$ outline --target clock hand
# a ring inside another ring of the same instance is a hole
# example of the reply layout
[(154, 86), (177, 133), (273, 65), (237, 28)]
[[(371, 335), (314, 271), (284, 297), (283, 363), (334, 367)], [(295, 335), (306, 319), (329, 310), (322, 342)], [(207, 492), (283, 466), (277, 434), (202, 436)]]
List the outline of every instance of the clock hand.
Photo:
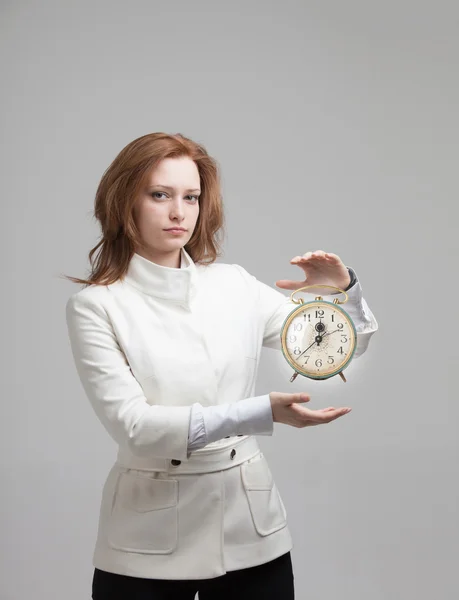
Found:
[(302, 356), (308, 349), (309, 351), (309, 348), (315, 344), (316, 344), (317, 340), (316, 340), (311, 344), (310, 345), (310, 346), (303, 351), (298, 357), (298, 358)]
[(315, 344), (319, 345), (322, 338), (320, 334), (316, 336), (314, 342), (307, 347), (298, 357), (298, 359), (310, 348)]
[(340, 329), (336, 329), (336, 330), (316, 336), (315, 341), (304, 351), (300, 354), (298, 358), (307, 351), (310, 347), (316, 343), (317, 343), (317, 346), (320, 347), (320, 344), (326, 336), (330, 335), (338, 331), (340, 331)]
[(326, 333), (321, 337), (325, 337), (332, 334), (333, 333), (337, 332), (338, 331), (342, 331), (339, 329), (337, 329), (331, 332)]
[(314, 342), (307, 347), (297, 358), (297, 360), (307, 351), (315, 344), (317, 343), (318, 347), (320, 344), (324, 337), (341, 330), (339, 329), (335, 329), (337, 330), (323, 334), (324, 335), (321, 334), (315, 338)]

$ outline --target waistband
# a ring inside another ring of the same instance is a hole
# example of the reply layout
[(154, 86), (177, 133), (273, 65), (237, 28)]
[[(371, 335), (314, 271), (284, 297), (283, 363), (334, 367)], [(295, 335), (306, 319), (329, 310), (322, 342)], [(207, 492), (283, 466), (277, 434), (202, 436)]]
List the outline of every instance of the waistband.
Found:
[(256, 437), (250, 435), (242, 438), (234, 436), (234, 444), (220, 448), (214, 448), (208, 451), (202, 449), (191, 453), (190, 457), (185, 461), (174, 460), (154, 457), (137, 457), (133, 455), (126, 456), (118, 455), (116, 462), (117, 466), (139, 470), (165, 472), (169, 474), (184, 474), (205, 473), (223, 470), (239, 465), (244, 462), (257, 455), (261, 452)]

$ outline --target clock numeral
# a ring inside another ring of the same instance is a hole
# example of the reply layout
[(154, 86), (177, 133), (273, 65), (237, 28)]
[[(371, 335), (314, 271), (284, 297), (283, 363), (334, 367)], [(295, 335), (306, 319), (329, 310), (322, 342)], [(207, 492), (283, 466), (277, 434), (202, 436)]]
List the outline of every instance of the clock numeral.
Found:
[(341, 345), (340, 347), (337, 351), (337, 352), (342, 354), (344, 353), (343, 348)]
[(343, 323), (337, 323), (337, 327), (338, 329), (342, 329), (343, 327)]
[(296, 346), (293, 351), (294, 354), (296, 355), (301, 354), (301, 350), (299, 346)]
[(334, 362), (334, 358), (331, 356), (329, 356), (328, 359), (329, 364), (333, 364)]
[(317, 367), (321, 367), (322, 365), (322, 361), (321, 359), (317, 359), (315, 362), (315, 364)]
[(336, 315), (332, 314), (331, 317), (331, 321), (334, 322), (334, 316)]
[(294, 323), (294, 328), (293, 326), (294, 331), (301, 331), (303, 327), (302, 323), (296, 322), (298, 323)]
[(342, 337), (343, 338), (344, 336), (344, 341), (342, 338), (341, 343), (346, 343), (348, 340), (346, 335), (342, 334), (341, 338)]
[(306, 321), (306, 317), (307, 319), (310, 323), (311, 319), (311, 313), (304, 313), (304, 318)]
[(316, 313), (316, 318), (318, 318), (323, 317), (324, 313), (324, 310), (323, 309), (319, 309), (315, 311)]
[(293, 343), (297, 340), (297, 336), (296, 336), (292, 334), (292, 335), (289, 336), (289, 342)]

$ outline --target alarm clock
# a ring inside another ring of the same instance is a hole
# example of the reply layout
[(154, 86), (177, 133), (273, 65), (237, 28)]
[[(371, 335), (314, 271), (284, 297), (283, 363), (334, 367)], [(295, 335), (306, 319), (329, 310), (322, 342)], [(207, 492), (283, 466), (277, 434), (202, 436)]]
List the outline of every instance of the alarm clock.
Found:
[[(286, 318), (281, 328), (281, 346), (284, 357), (295, 372), (290, 379), (292, 383), (299, 374), (311, 379), (324, 380), (339, 374), (342, 380), (346, 382), (343, 371), (352, 359), (355, 350), (357, 339), (357, 334), (355, 326), (349, 314), (338, 305), (343, 304), (349, 299), (346, 292), (337, 287), (323, 284), (316, 284), (299, 288), (293, 292), (290, 297), (291, 301), (298, 305)], [(324, 300), (321, 296), (316, 296), (314, 301), (305, 302), (303, 298), (295, 299), (294, 294), (312, 287), (327, 287), (337, 290), (345, 295), (344, 301), (336, 298), (332, 302)]]

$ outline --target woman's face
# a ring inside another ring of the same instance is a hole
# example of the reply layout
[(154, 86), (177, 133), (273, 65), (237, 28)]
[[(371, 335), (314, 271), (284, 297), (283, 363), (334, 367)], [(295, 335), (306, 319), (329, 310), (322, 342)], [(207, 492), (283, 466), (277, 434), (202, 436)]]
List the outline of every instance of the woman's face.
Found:
[[(152, 261), (162, 265), (178, 268), (180, 264), (180, 249), (187, 244), (193, 233), (199, 214), (199, 196), (201, 192), (199, 172), (194, 161), (187, 157), (163, 159), (150, 175), (145, 189), (139, 197), (134, 207), (134, 219), (146, 248), (136, 250), (139, 254)], [(173, 227), (185, 228), (185, 232), (175, 233), (166, 230)]]

